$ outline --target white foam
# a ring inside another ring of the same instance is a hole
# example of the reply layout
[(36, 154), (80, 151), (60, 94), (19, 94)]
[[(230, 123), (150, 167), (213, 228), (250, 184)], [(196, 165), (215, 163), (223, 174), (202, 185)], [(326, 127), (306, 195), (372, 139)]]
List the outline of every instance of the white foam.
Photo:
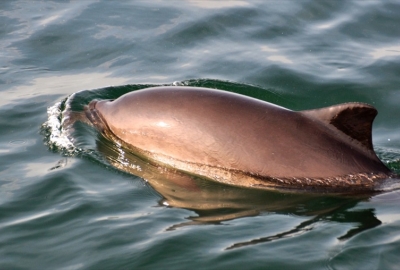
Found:
[(69, 97), (65, 102), (66, 105), (64, 110), (62, 110), (63, 101), (58, 102), (52, 106), (47, 109), (48, 119), (43, 125), (43, 128), (45, 128), (49, 134), (48, 134), (46, 143), (51, 149), (55, 148), (60, 149), (67, 154), (72, 155), (76, 154), (79, 150), (74, 144), (72, 140), (70, 139), (69, 135), (69, 131), (64, 129), (62, 124), (64, 115), (66, 111), (70, 108), (69, 101)]

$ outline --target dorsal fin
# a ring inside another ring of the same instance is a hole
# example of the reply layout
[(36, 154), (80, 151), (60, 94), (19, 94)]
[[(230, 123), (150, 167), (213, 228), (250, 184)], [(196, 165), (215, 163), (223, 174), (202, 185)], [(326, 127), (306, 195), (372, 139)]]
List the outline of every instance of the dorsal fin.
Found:
[(327, 124), (329, 124), (353, 139), (358, 141), (369, 150), (373, 152), (372, 137), (372, 123), (377, 114), (377, 111), (374, 107), (367, 104), (359, 103), (346, 103), (324, 108), (312, 110), (302, 111), (302, 113), (309, 117), (316, 118)]

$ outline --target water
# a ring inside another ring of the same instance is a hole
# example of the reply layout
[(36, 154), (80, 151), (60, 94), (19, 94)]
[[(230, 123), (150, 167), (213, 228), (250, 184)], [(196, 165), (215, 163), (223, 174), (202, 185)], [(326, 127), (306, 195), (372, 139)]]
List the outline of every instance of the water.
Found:
[[(217, 269), (231, 268), (268, 269), (294, 268), (301, 269), (397, 269), (398, 263), (400, 217), (398, 208), (400, 193), (396, 190), (380, 194), (348, 196), (249, 191), (191, 179), (202, 186), (202, 196), (195, 196), (195, 191), (171, 194), (157, 185), (180, 175), (166, 173), (164, 178), (148, 181), (112, 166), (113, 154), (106, 142), (99, 140), (94, 131), (82, 125), (76, 129), (80, 150), (73, 153), (50, 142), (47, 131), (41, 125), (48, 120), (47, 109), (79, 90), (78, 98), (89, 99), (97, 95), (118, 95), (127, 90), (149, 85), (170, 84), (178, 82), (229, 90), (253, 96), (296, 110), (316, 108), (344, 102), (357, 101), (374, 105), (379, 111), (373, 130), (374, 147), (379, 157), (393, 170), (400, 171), (400, 79), (398, 75), (400, 68), (400, 6), (397, 2), (361, 1), (351, 2), (297, 1), (288, 2), (212, 1), (71, 1), (0, 1), (0, 80), (1, 84), (0, 119), (0, 269), (85, 269), (154, 268), (185, 269), (189, 267)], [(144, 177), (149, 179), (156, 168), (146, 168)]]

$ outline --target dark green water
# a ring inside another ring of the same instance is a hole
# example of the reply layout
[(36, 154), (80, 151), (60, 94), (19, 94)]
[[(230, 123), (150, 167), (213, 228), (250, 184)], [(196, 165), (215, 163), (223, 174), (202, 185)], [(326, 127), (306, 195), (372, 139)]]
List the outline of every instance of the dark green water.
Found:
[[(175, 82), (228, 90), (253, 96), (296, 110), (316, 108), (349, 101), (367, 102), (379, 110), (373, 129), (374, 147), (379, 157), (393, 170), (400, 171), (400, 17), (400, 6), (397, 2), (363, 1), (348, 2), (342, 1), (86, 1), (0, 1), (0, 269), (291, 269), (398, 269), (400, 245), (400, 192), (396, 190), (363, 196), (341, 196), (253, 191), (238, 189), (193, 179), (202, 189), (200, 195), (191, 189), (177, 190), (173, 182), (162, 182), (183, 176), (168, 173), (164, 178), (152, 178), (155, 168), (146, 168), (148, 181), (128, 173), (128, 167), (115, 168), (110, 164), (117, 159), (115, 149), (99, 138), (94, 130), (80, 124), (74, 134), (79, 149), (70, 153), (52, 132), (42, 126), (48, 119), (47, 108), (79, 91), (75, 96), (77, 103), (97, 97), (114, 97), (147, 84), (171, 84)], [(161, 183), (168, 183), (177, 192), (169, 194)]]

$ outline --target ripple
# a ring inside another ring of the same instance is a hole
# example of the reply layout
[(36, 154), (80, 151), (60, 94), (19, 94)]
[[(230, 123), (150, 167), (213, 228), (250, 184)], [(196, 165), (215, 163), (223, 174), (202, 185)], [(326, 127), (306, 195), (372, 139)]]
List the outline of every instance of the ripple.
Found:
[(24, 140), (13, 140), (9, 142), (10, 144), (15, 145), (22, 145), (26, 143), (26, 141)]

